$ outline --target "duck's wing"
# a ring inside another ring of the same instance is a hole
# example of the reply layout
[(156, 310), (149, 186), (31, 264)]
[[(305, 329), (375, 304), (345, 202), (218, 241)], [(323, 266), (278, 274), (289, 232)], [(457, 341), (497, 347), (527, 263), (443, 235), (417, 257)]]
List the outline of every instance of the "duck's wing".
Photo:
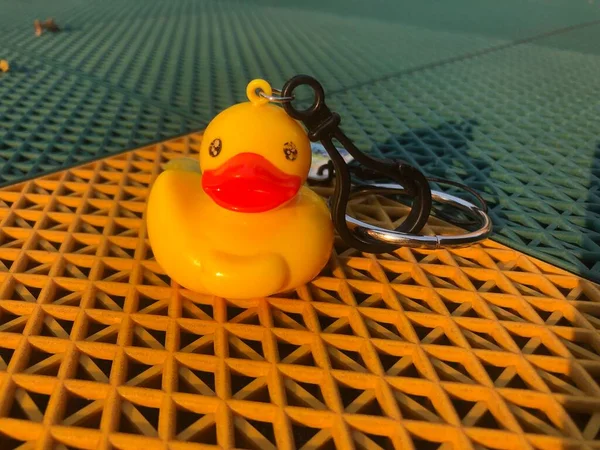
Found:
[(171, 160), (160, 167), (165, 171), (170, 170), (174, 170), (192, 172), (201, 173), (200, 166), (198, 159), (185, 157), (184, 157)]
[(273, 252), (258, 253), (253, 255), (242, 256), (223, 252), (213, 249), (207, 249), (203, 256), (202, 267), (197, 275), (203, 286), (215, 295), (232, 298), (254, 298), (268, 296), (280, 291), (285, 286), (289, 279), (289, 268), (284, 258), (278, 254)]

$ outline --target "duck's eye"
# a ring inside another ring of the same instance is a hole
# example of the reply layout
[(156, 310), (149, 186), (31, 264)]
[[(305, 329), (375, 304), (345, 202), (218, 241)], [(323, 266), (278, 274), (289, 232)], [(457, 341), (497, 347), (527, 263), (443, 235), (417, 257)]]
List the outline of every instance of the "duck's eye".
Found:
[(210, 143), (209, 149), (209, 153), (211, 157), (217, 157), (220, 153), (222, 149), (222, 143), (221, 139), (217, 138)]
[(292, 161), (296, 160), (298, 155), (298, 151), (294, 143), (292, 142), (287, 142), (286, 144), (285, 142), (283, 149), (286, 159)]

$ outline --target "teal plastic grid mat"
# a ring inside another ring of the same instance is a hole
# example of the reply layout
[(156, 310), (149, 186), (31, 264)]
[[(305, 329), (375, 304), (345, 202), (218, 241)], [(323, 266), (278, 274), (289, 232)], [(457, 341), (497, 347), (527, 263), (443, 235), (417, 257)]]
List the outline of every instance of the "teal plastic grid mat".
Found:
[[(313, 13), (302, 10), (256, 6), (252, 2), (186, 1), (169, 2), (149, 0), (140, 7), (138, 2), (116, 2), (98, 11), (98, 5), (68, 14), (70, 32), (36, 38), (29, 24), (24, 28), (10, 27), (6, 32), (6, 42), (20, 54), (29, 55), (47, 63), (150, 100), (163, 107), (173, 107), (206, 123), (219, 110), (245, 98), (245, 88), (248, 80), (258, 77), (268, 78), (274, 85), (280, 84), (296, 73), (311, 73), (331, 90), (339, 90), (403, 69), (417, 68), (450, 57), (499, 45), (505, 41), (470, 34), (428, 30), (370, 19), (334, 16), (324, 13)], [(400, 42), (404, 45), (390, 45)]]
[(100, 157), (120, 152), (128, 148), (137, 147), (185, 132), (192, 128), (191, 122), (183, 116), (165, 110), (127, 94), (65, 71), (56, 69), (28, 58), (19, 57), (13, 52), (6, 57), (11, 61), (11, 71), (0, 76), (0, 184), (4, 185)]
[[(600, 278), (600, 128), (597, 124), (600, 110), (600, 83), (595, 79), (598, 68), (596, 56), (572, 52), (559, 52), (534, 45), (523, 45), (504, 51), (421, 72), (395, 78), (336, 94), (331, 102), (344, 119), (342, 125), (361, 148), (369, 148), (383, 156), (400, 158), (420, 167), (429, 175), (465, 182), (483, 193), (490, 206), (495, 229), (494, 239), (547, 261), (596, 280)], [(556, 84), (557, 73), (563, 84)], [(600, 37), (600, 25), (596, 31)]]
[[(223, 0), (67, 0), (19, 2), (0, 0), (0, 58), (8, 59), (13, 69), (0, 77), (0, 184), (5, 184), (203, 128), (218, 111), (243, 98), (247, 81), (260, 76), (279, 86), (294, 73), (310, 73), (327, 87), (330, 104), (342, 114), (344, 130), (363, 148), (385, 156), (400, 157), (422, 167), (428, 174), (462, 180), (485, 192), (491, 204), (496, 240), (600, 282), (600, 138), (598, 134), (600, 49), (600, 6), (596, 0), (458, 0), (454, 1), (344, 0), (291, 2), (270, 0), (227, 1)], [(53, 16), (65, 32), (34, 37), (33, 19)]]

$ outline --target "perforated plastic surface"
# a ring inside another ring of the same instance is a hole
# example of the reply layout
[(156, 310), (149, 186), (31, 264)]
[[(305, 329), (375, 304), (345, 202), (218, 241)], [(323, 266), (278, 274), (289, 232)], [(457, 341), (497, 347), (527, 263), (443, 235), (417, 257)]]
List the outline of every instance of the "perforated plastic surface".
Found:
[[(361, 254), (338, 243), (328, 266), (315, 281), (289, 295), (238, 302), (194, 294), (172, 284), (152, 258), (142, 216), (150, 184), (164, 162), (197, 151), (201, 137), (196, 135), (149, 147), (0, 190), (0, 448), (203, 449), (202, 444), (244, 448), (493, 449), (523, 448), (535, 449), (600, 448), (600, 289), (591, 283), (490, 241), (463, 250), (415, 251), (404, 249), (381, 258)], [(402, 218), (405, 208), (387, 200), (368, 198), (352, 206), (355, 215), (389, 226)], [(433, 221), (427, 231), (452, 232), (443, 223)]]
[(24, 58), (17, 53), (11, 52), (7, 56), (11, 64), (11, 71), (0, 75), (0, 184), (4, 185), (110, 154), (122, 152), (126, 149), (180, 134), (191, 126), (189, 121), (130, 95), (40, 62), (31, 58)]
[[(5, 184), (203, 127), (218, 111), (243, 98), (247, 80), (261, 76), (278, 85), (295, 73), (308, 72), (324, 82), (332, 107), (343, 113), (344, 127), (363, 149), (409, 160), (433, 175), (465, 179), (473, 186), (487, 191), (496, 227), (494, 239), (600, 282), (599, 142), (595, 131), (598, 108), (600, 57), (596, 43), (600, 34), (600, 7), (595, 0), (507, 0), (499, 2), (473, 0), (404, 2), (395, 0), (306, 2), (198, 0), (148, 1), (109, 0), (100, 2), (70, 0), (17, 2), (0, 0), (0, 37), (2, 56), (10, 61), (14, 70), (0, 76), (0, 181)], [(32, 31), (33, 18), (53, 16), (66, 31), (36, 38)]]
[[(560, 56), (569, 62), (565, 65), (554, 51), (533, 45), (522, 45), (493, 54), (380, 82), (335, 95), (336, 110), (344, 117), (344, 124), (362, 148), (370, 148), (379, 155), (404, 159), (422, 168), (426, 174), (464, 182), (484, 193), (491, 207), (495, 240), (596, 280), (600, 280), (600, 143), (595, 122), (600, 105), (597, 100), (600, 84), (592, 80), (600, 62), (598, 57), (580, 53)], [(568, 81), (557, 84), (556, 73)], [(600, 35), (600, 24), (595, 31)]]

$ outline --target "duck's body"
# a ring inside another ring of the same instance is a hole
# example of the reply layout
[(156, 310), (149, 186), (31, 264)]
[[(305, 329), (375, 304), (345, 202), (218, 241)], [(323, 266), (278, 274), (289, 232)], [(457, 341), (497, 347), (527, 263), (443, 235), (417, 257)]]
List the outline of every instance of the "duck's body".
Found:
[[(216, 117), (206, 130), (200, 156), (202, 173), (189, 164), (171, 164), (169, 169), (159, 175), (153, 186), (148, 200), (147, 221), (148, 234), (156, 260), (170, 277), (183, 287), (197, 292), (232, 298), (246, 298), (261, 297), (296, 288), (314, 278), (327, 262), (331, 252), (334, 234), (329, 211), (323, 199), (302, 184), (310, 166), (310, 146), (303, 130), (280, 109), (267, 105), (247, 103), (235, 106)], [(231, 134), (230, 121), (243, 125)]]
[[(266, 296), (296, 287), (313, 279), (327, 262), (333, 234), (328, 210), (323, 200), (310, 189), (303, 187), (291, 201), (279, 208), (258, 214), (236, 212), (224, 209), (212, 201), (201, 187), (201, 175), (190, 171), (168, 170), (160, 175), (154, 185), (149, 199), (147, 215), (148, 231), (155, 257), (171, 278), (184, 287), (197, 292), (234, 298)], [(171, 230), (167, 239), (153, 239), (162, 234), (165, 229)]]

